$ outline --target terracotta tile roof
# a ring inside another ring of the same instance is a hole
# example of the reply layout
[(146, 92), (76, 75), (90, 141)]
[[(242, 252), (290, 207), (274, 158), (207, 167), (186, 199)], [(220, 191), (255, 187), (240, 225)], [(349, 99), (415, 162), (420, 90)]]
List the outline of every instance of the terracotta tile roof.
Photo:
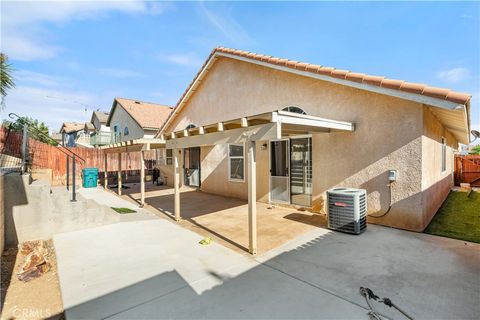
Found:
[[(166, 121), (172, 110), (172, 107), (164, 105), (157, 104), (135, 100), (123, 98), (115, 98), (114, 105), (116, 100), (130, 115), (142, 128), (152, 128), (157, 129), (161, 128), (165, 121)], [(111, 111), (110, 116), (113, 114), (113, 110)]]
[(285, 59), (233, 49), (222, 47), (218, 47), (213, 50), (196, 76), (187, 88), (179, 100), (179, 104), (200, 75), (205, 66), (216, 53), (221, 53), (230, 54), (276, 65), (284, 66), (289, 68), (346, 80), (405, 92), (418, 94), (461, 104), (465, 104), (471, 99), (471, 94), (456, 92), (449, 89), (429, 86), (424, 84), (408, 82), (403, 80), (388, 79), (382, 76), (377, 76), (337, 69), (332, 67), (328, 67)]

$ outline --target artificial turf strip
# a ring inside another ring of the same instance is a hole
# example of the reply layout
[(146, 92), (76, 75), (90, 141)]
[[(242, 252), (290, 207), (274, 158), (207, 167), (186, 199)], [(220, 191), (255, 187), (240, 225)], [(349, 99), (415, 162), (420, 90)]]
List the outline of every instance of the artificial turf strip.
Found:
[(480, 243), (480, 196), (479, 192), (451, 192), (425, 231), (426, 233), (457, 239), (473, 242)]
[(136, 213), (135, 212), (137, 211), (127, 208), (110, 207), (113, 209), (113, 210), (120, 214)]

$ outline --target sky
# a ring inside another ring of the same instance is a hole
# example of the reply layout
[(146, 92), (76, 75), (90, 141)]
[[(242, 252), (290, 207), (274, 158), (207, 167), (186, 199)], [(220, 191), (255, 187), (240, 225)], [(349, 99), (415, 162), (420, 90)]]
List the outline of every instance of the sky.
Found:
[(26, 2), (1, 0), (1, 51), (7, 54), (13, 67), (16, 86), (6, 97), (2, 118), (6, 118), (9, 112), (30, 116), (46, 123), (52, 131), (58, 131), (63, 121), (89, 121), (93, 110), (109, 111), (115, 97), (124, 97), (174, 106), (214, 47), (222, 46), (364, 73), (422, 83), (472, 94), (471, 114), (472, 128), (480, 129), (480, 2), (214, 2), (86, 1), (55, 2), (35, 1)]

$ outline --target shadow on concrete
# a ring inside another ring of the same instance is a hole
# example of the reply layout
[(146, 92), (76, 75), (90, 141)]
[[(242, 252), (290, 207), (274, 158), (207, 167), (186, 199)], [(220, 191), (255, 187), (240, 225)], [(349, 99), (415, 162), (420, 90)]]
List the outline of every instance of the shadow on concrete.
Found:
[(0, 281), (1, 285), (0, 290), (1, 291), (0, 298), (0, 310), (2, 310), (6, 295), (10, 284), (14, 269), (17, 255), (18, 251), (18, 247), (11, 247), (5, 249), (1, 256), (1, 277)]
[(12, 173), (4, 176), (4, 192), (2, 196), (4, 196), (4, 212), (5, 218), (4, 222), (5, 232), (5, 241), (6, 247), (15, 246), (18, 244), (18, 237), (16, 229), (14, 214), (14, 208), (20, 206), (29, 204), (26, 190), (29, 176)]
[[(455, 318), (475, 318), (480, 309), (477, 303), (479, 279), (477, 275), (480, 259), (472, 247), (466, 248), (462, 242), (376, 226), (371, 226), (364, 234), (357, 236), (331, 232), (299, 244), (290, 250), (279, 254), (234, 277), (226, 276), (210, 270), (208, 274), (219, 280), (220, 284), (198, 295), (176, 270), (160, 274), (67, 309), (66, 316), (74, 319), (99, 318), (133, 319), (174, 318), (220, 318), (224, 319), (241, 318), (299, 319), (312, 318), (344, 319), (367, 318), (367, 307), (365, 301), (358, 291), (360, 286), (368, 287), (380, 296), (389, 298), (414, 318), (450, 319)], [(393, 309), (374, 303), (376, 309), (389, 318), (401, 318), (400, 314)], [(471, 260), (458, 262), (455, 257), (465, 251), (470, 251)], [(456, 273), (457, 268), (463, 269), (461, 274)], [(441, 242), (448, 241), (448, 245)]]
[(294, 212), (283, 217), (286, 219), (306, 224), (313, 226), (322, 228), (326, 228), (327, 226), (327, 220), (325, 215), (317, 214), (306, 214)]

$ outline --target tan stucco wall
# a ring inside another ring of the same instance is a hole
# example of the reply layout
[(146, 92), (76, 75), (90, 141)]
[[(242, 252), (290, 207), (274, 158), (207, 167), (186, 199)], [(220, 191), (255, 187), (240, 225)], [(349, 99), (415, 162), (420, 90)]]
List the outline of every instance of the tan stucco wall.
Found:
[[(382, 213), (389, 208), (390, 196), (388, 186), (388, 169), (398, 170), (398, 178), (392, 189), (393, 207), (388, 215), (380, 219), (368, 218), (371, 222), (419, 231), (425, 227), (425, 211), (423, 207), (422, 180), (424, 135), (423, 106), (417, 103), (275, 70), (243, 62), (222, 58), (212, 68), (186, 106), (165, 132), (184, 129), (188, 124), (204, 125), (255, 114), (277, 110), (289, 105), (299, 106), (310, 115), (356, 123), (356, 130), (352, 133), (326, 133), (313, 135), (313, 187), (314, 209), (322, 208), (325, 191), (336, 186), (367, 188), (369, 213), (374, 214)], [(227, 182), (226, 145), (203, 150), (202, 177), (203, 182), (202, 189), (208, 192), (223, 194), (245, 198), (247, 185)], [(258, 184), (258, 197), (266, 201), (268, 197), (268, 150), (257, 150)]]
[[(121, 106), (117, 105), (113, 114), (110, 120), (110, 124), (111, 132), (114, 132), (114, 126), (118, 124), (120, 129), (121, 135), (121, 141), (126, 141), (134, 139), (143, 138), (144, 136), (144, 130)], [(124, 127), (128, 127), (129, 133), (127, 136), (124, 136)]]
[[(458, 148), (458, 142), (452, 134), (447, 130), (442, 125), (426, 105), (423, 108), (424, 130), (422, 138), (422, 169), (423, 173), (422, 180), (422, 198), (424, 214), (424, 219), (423, 223), (426, 227), (431, 220), (447, 196), (451, 188), (454, 184), (453, 176), (454, 166), (454, 153)], [(447, 144), (446, 170), (442, 173), (442, 146), (441, 141), (442, 137), (446, 138)]]

